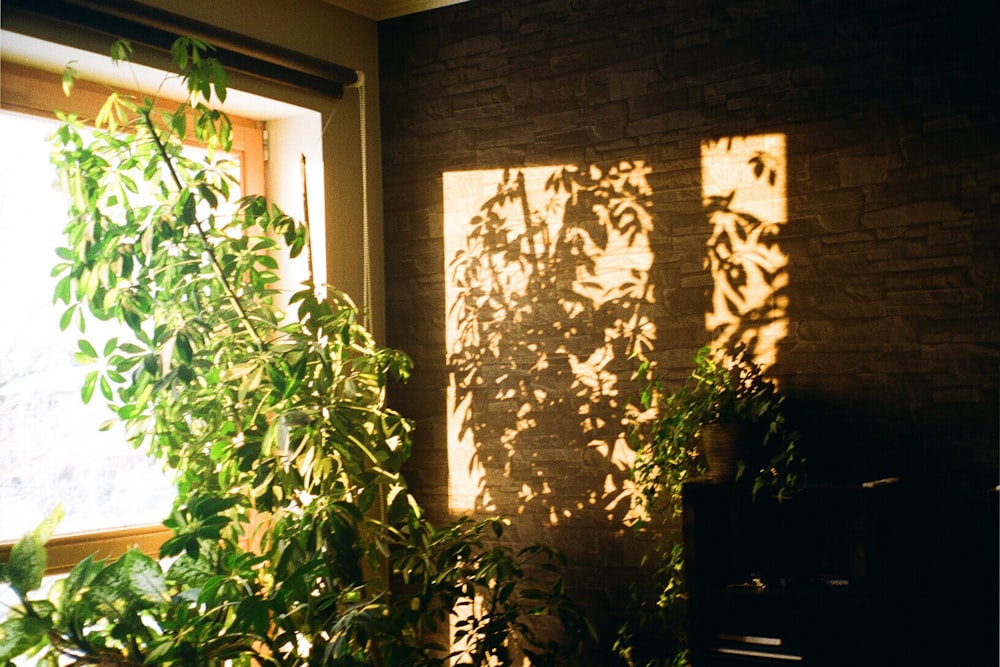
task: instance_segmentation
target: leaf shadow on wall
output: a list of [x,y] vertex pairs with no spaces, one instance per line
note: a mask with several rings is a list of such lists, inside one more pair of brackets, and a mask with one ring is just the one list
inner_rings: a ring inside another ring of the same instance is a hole
[[779,243],[780,232],[787,219],[785,137],[780,134],[725,138],[702,143],[703,205],[712,233],[707,242],[705,265],[712,277],[711,308],[706,314],[706,327],[713,348],[722,349],[745,345],[755,362],[766,370],[777,362],[777,346],[788,334],[788,260]]
[[628,479],[632,459],[621,422],[630,391],[624,388],[633,373],[632,352],[651,349],[656,333],[648,312],[653,300],[649,275],[653,259],[648,239],[653,226],[646,165],[627,161],[608,168],[564,166],[481,172],[452,172],[446,176],[446,205],[454,209],[455,193],[467,203],[446,222],[449,396],[449,473],[452,512],[527,514],[553,526],[585,515],[611,521],[624,521],[631,507]]

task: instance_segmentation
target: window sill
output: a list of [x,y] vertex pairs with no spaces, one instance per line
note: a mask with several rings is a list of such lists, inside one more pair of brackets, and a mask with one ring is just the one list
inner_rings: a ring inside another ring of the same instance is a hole
[[[46,574],[56,574],[70,571],[80,560],[92,555],[96,559],[116,559],[133,547],[137,547],[144,553],[153,557],[158,556],[160,546],[172,535],[171,531],[162,526],[140,526],[107,531],[61,535],[53,538],[46,544],[47,558]],[[0,562],[9,562],[13,542],[0,543]]]

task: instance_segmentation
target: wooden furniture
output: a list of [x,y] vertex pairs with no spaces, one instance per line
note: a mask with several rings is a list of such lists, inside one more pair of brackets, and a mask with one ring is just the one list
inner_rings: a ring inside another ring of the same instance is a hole
[[699,480],[686,484],[683,491],[685,553],[689,594],[691,661],[695,667],[754,665],[852,666],[897,664],[900,634],[906,614],[899,607],[901,585],[899,529],[901,484],[892,479],[855,485],[810,487],[790,501],[779,503],[771,499],[752,500],[746,487],[716,484]]

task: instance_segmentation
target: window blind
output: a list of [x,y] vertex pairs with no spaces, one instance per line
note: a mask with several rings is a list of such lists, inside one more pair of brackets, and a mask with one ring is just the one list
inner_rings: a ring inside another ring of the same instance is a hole
[[60,42],[59,35],[76,36],[82,30],[115,39],[122,38],[157,51],[167,51],[178,36],[193,36],[212,44],[216,49],[215,55],[229,70],[337,98],[343,97],[343,87],[357,82],[357,73],[349,68],[289,49],[271,44],[177,14],[130,0],[4,0],[0,6],[1,20],[5,29],[29,34],[40,24],[61,28],[44,37]]

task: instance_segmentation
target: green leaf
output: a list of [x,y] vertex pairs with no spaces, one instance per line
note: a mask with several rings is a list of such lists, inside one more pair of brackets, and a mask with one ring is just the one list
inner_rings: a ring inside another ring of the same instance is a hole
[[171,128],[178,137],[185,137],[187,132],[187,113],[178,112],[178,113],[168,115],[168,122]]
[[210,207],[214,209],[218,206],[218,199],[208,184],[204,183],[200,183],[198,186],[199,193],[203,199],[207,202]]
[[104,347],[103,354],[104,357],[109,357],[117,349],[117,345],[118,341],[117,337],[113,337],[107,341]]
[[62,520],[64,516],[64,512],[61,505],[57,505],[55,509],[40,523],[33,532],[40,541],[44,544],[48,542],[54,534],[59,524]]
[[118,39],[111,44],[110,51],[110,56],[116,65],[122,61],[130,60],[133,49],[130,41],[125,39]]
[[19,539],[11,549],[7,573],[12,586],[23,595],[40,588],[47,562],[47,557],[43,542],[37,533],[33,532],[25,535]]
[[262,266],[274,270],[278,270],[278,262],[273,256],[269,255],[261,255],[257,257],[257,263]]
[[204,518],[213,516],[222,513],[236,506],[240,501],[240,497],[230,496],[226,497],[214,496],[201,496],[193,501],[190,505],[189,509],[192,515],[199,518]]
[[199,555],[199,546],[197,540],[191,534],[179,534],[165,541],[160,548],[160,556],[168,558],[185,554],[191,559],[197,559]]
[[72,322],[72,319],[77,309],[76,304],[72,305],[64,311],[60,318],[59,325],[61,331],[65,331]]
[[64,515],[61,505],[57,505],[55,509],[37,526],[35,530],[23,536],[11,549],[9,562],[5,570],[5,576],[17,590],[24,594],[37,589],[40,585],[47,561],[47,556],[44,546],[51,538]]
[[163,638],[160,643],[154,645],[145,656],[145,664],[153,665],[160,664],[177,664],[177,661],[170,659],[171,655],[178,645],[178,640],[173,638]]
[[131,549],[122,558],[122,567],[128,582],[129,589],[134,596],[140,600],[152,605],[171,601],[163,572],[157,562],[136,549]]
[[181,70],[186,69],[188,62],[187,40],[184,38],[179,38],[174,41],[171,47],[172,58],[177,65]]
[[94,561],[93,556],[89,555],[81,561],[67,574],[62,583],[62,593],[59,599],[63,605],[72,605],[79,591],[87,587],[97,574],[101,567],[100,563]]
[[244,377],[238,389],[237,394],[240,400],[244,400],[246,396],[254,391],[259,387],[264,375],[264,370],[260,365],[256,365],[249,374]]
[[76,79],[79,78],[79,73],[75,68],[68,64],[64,69],[62,73],[62,88],[65,96],[69,97],[75,84]]
[[113,401],[113,392],[110,384],[106,375],[100,375],[99,380],[99,385],[101,393],[107,401]]
[[175,349],[181,361],[185,364],[190,364],[193,357],[193,351],[189,339],[183,332],[179,332],[175,339]]
[[123,571],[123,558],[99,568],[90,585],[81,592],[86,604],[93,605],[97,613],[109,615],[112,620],[121,616],[124,601],[128,601],[131,596],[128,580]]
[[85,404],[89,404],[95,390],[99,373],[95,370],[88,373],[81,389],[81,396],[82,400]]
[[0,664],[12,665],[11,660],[27,652],[44,641],[50,629],[50,624],[43,619],[32,616],[10,616],[0,626]]
[[88,341],[84,339],[80,339],[78,342],[79,351],[82,356],[91,360],[97,360],[98,355],[93,345]]
[[95,120],[96,127],[100,128],[107,127],[110,132],[114,132],[117,127],[118,121],[118,115],[115,110],[119,102],[118,93],[111,93],[100,109]]
[[68,305],[71,297],[72,275],[67,275],[59,280],[54,290],[53,303],[60,301]]
[[262,637],[266,636],[271,623],[268,607],[264,601],[256,597],[247,597],[240,601],[237,607],[236,615],[250,632],[258,636]]
[[226,98],[227,78],[225,70],[217,60],[213,59],[212,62],[212,78],[214,81],[216,95],[220,102],[224,102]]

